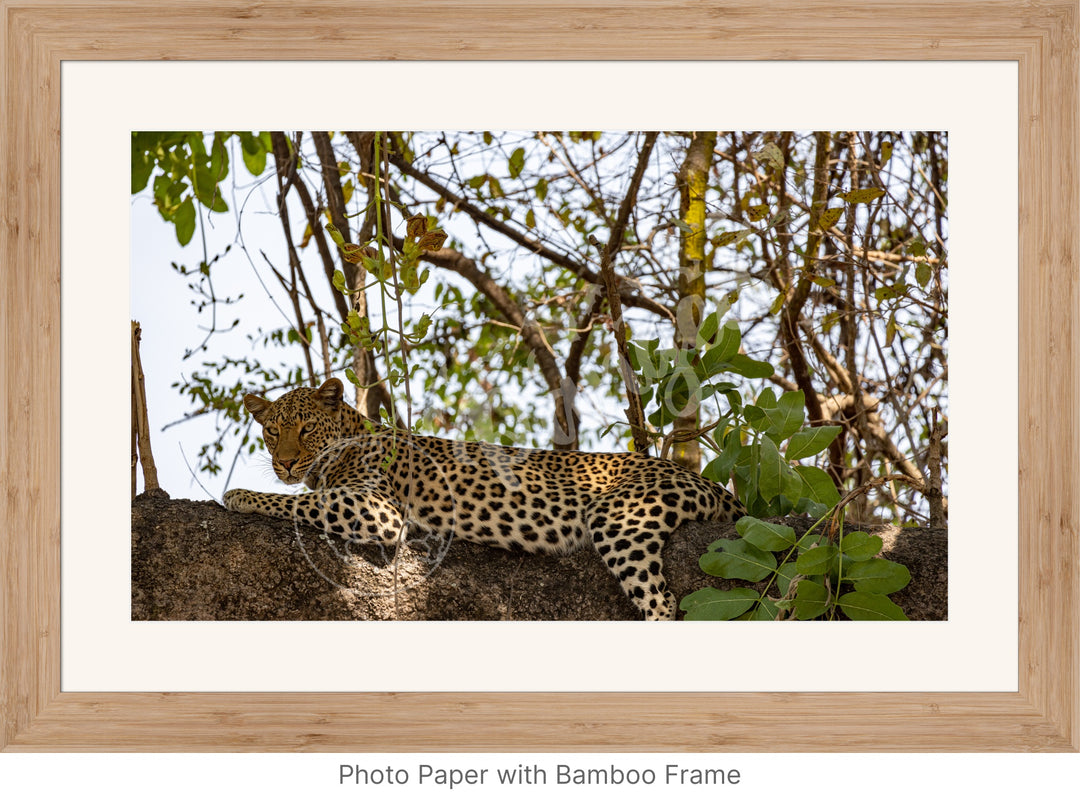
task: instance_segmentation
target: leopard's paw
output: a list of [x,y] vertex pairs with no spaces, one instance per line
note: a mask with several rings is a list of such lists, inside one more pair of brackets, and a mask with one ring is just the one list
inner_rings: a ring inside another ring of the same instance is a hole
[[240,513],[253,513],[258,511],[256,499],[257,494],[252,491],[241,489],[234,489],[226,492],[223,497],[223,505],[227,510]]

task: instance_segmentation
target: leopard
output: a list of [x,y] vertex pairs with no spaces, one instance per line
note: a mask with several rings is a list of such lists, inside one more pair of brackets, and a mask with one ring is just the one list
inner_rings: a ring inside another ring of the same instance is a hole
[[305,484],[309,491],[289,495],[232,488],[224,494],[223,503],[228,510],[294,520],[317,528],[330,538],[392,547],[414,526],[447,540],[454,538],[525,553],[568,553],[591,545],[647,622],[677,619],[677,603],[664,578],[661,555],[665,542],[682,523],[691,520],[735,522],[748,511],[731,491],[672,461],[635,452],[607,453],[518,447],[421,435],[378,425],[344,401],[344,383],[332,377],[317,387],[301,387],[287,392],[272,402],[254,393],[243,396],[243,406],[260,426],[275,475],[286,484]]

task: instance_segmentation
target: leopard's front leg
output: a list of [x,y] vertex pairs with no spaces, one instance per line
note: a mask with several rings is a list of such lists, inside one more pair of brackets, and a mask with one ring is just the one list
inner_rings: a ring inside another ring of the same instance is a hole
[[390,496],[378,488],[358,490],[347,487],[335,487],[293,495],[256,492],[242,489],[229,490],[223,497],[223,505],[231,511],[243,513],[257,513],[283,519],[297,521],[317,528],[328,534],[345,538],[362,543],[376,543],[391,544],[397,541],[404,523],[400,511]]
[[223,506],[228,510],[240,513],[257,513],[284,519],[291,519],[293,515],[293,507],[297,495],[265,493],[242,489],[234,489],[226,492],[223,497]]

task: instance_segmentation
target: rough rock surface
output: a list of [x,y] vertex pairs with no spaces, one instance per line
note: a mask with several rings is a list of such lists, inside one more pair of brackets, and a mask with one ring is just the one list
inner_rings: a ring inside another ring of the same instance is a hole
[[[596,553],[587,550],[561,557],[508,552],[456,540],[447,545],[435,545],[418,535],[395,557],[377,547],[346,548],[341,542],[330,543],[315,530],[264,516],[229,513],[215,502],[175,500],[159,495],[142,494],[132,503],[132,620],[364,620],[387,619],[467,620],[632,620],[640,618]],[[887,527],[885,556],[906,564],[912,574],[912,584],[892,597],[912,619],[947,619],[947,543],[945,530],[897,530]],[[727,587],[727,583],[702,573],[697,560],[712,540],[736,536],[732,525],[697,522],[683,525],[664,552],[666,578],[678,598],[704,586]],[[795,528],[806,520],[790,519]]]

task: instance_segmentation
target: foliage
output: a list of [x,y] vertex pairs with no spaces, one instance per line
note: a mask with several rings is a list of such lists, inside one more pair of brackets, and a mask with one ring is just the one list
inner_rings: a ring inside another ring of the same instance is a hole
[[135,194],[145,189],[152,175],[154,201],[163,219],[174,224],[177,239],[181,245],[187,244],[194,234],[196,222],[196,201],[206,209],[221,213],[229,210],[220,185],[229,174],[229,153],[225,146],[227,140],[234,135],[239,141],[244,164],[253,176],[260,176],[266,168],[266,155],[270,150],[269,133],[221,132],[214,133],[208,146],[203,132],[132,132],[131,193]]
[[718,539],[700,559],[701,570],[718,577],[764,584],[760,591],[744,587],[721,590],[709,587],[689,594],[679,603],[688,620],[758,620],[835,618],[839,610],[851,620],[906,620],[903,610],[887,597],[910,583],[910,572],[900,563],[876,557],[882,548],[881,539],[860,531],[841,533],[836,542],[810,531],[799,537],[792,527],[765,522],[748,515],[738,522],[739,539]]
[[834,618],[838,609],[852,620],[906,619],[901,609],[886,596],[905,587],[911,578],[905,566],[876,556],[882,549],[882,541],[863,532],[841,533],[837,542],[811,531],[797,537],[794,528],[761,520],[794,512],[811,514],[821,524],[828,518],[839,519],[841,497],[833,480],[823,469],[799,462],[821,454],[840,432],[840,426],[805,426],[806,413],[802,391],[787,391],[778,398],[771,387],[764,388],[752,404],[744,402],[732,375],[753,379],[772,377],[775,368],[739,353],[741,337],[738,325],[714,312],[702,322],[694,349],[661,349],[654,343],[636,344],[631,358],[645,403],[656,401],[648,422],[661,429],[685,410],[691,399],[725,397],[728,411],[696,436],[716,455],[702,473],[722,485],[734,478],[739,496],[751,513],[736,524],[740,539],[715,541],[699,562],[704,573],[726,579],[765,584],[759,590],[741,587],[724,590],[708,587],[685,596],[679,604],[690,620],[757,620]]

